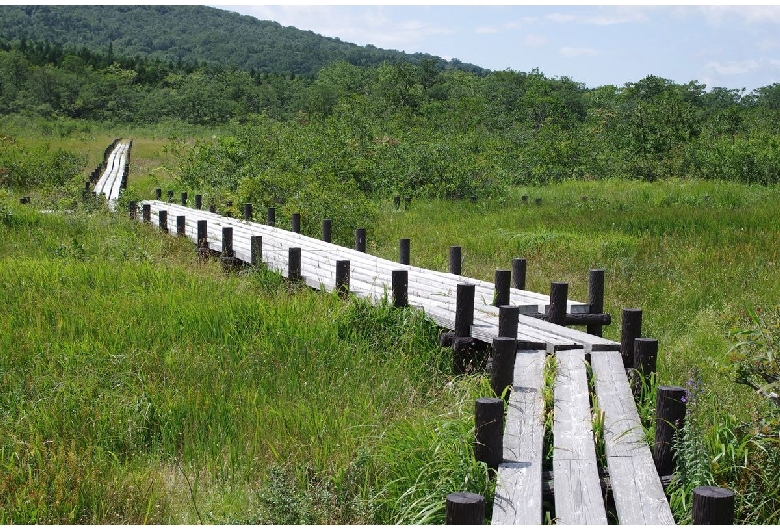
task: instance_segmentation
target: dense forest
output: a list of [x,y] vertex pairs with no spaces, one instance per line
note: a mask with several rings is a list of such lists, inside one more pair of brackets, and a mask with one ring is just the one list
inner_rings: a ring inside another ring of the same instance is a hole
[[418,63],[423,60],[432,60],[441,68],[450,67],[483,74],[485,69],[455,60],[449,61],[426,54],[408,54],[393,50],[380,49],[370,45],[365,47],[290,27],[284,27],[277,23],[206,6],[136,6],[64,5],[60,6],[0,6],[0,27],[5,38],[41,41],[106,53],[108,49],[122,56],[151,58],[167,61],[231,66],[248,71],[302,75],[311,75],[332,61],[343,60],[358,66],[376,66],[386,61]]

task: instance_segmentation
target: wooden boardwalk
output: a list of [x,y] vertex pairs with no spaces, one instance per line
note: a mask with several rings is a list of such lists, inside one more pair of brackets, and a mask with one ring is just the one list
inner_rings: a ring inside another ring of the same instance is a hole
[[94,188],[96,194],[105,196],[111,209],[114,209],[122,188],[123,180],[130,146],[129,142],[119,142],[115,147],[106,161],[106,169],[98,180]]
[[[607,524],[608,520],[593,435],[590,395],[586,359],[591,362],[597,406],[603,411],[606,467],[617,519],[622,524],[674,524],[647,442],[643,442],[643,432],[621,357],[619,343],[520,314],[517,334],[518,348],[504,434],[503,462],[498,469],[492,524],[542,524],[544,408],[542,398],[545,358],[554,353],[557,366],[554,383],[553,467],[556,522],[564,524]],[[236,258],[249,263],[252,259],[251,236],[262,236],[262,262],[269,268],[287,277],[289,248],[300,248],[302,281],[311,287],[329,291],[336,288],[336,261],[350,260],[350,293],[377,301],[392,295],[392,271],[408,270],[408,303],[423,310],[441,328],[454,329],[457,284],[475,284],[475,308],[471,336],[489,344],[498,334],[498,308],[492,305],[495,284],[461,276],[405,265],[264,224],[239,220],[158,200],[141,203],[149,207],[151,224],[160,226],[160,212],[166,212],[165,230],[176,234],[179,217],[183,217],[184,235],[197,242],[197,221],[206,221],[208,246],[212,251],[222,252],[222,227],[233,229],[233,248]],[[510,289],[510,305],[535,306],[543,314],[550,297],[532,292]],[[587,312],[587,305],[569,300],[566,308],[568,313]]]

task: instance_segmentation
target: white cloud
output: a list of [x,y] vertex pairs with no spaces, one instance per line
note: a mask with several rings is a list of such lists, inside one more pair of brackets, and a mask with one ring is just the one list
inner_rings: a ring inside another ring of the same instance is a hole
[[600,9],[598,14],[568,13],[563,13],[559,12],[546,15],[545,18],[556,23],[572,23],[584,25],[591,25],[604,26],[630,23],[643,22],[648,20],[646,12],[646,8],[636,7],[628,7],[612,6],[612,7]]
[[581,48],[569,47],[565,46],[560,48],[559,54],[565,57],[597,56],[599,53],[598,51],[592,48]]
[[545,36],[536,34],[528,34],[522,41],[525,45],[533,47],[538,47],[545,44],[549,41]]
[[726,62],[714,61],[709,62],[706,66],[706,70],[715,72],[720,75],[731,76],[738,75],[742,75],[769,69],[775,70],[780,69],[780,60],[776,59],[769,59],[764,58],[760,59],[748,59],[740,61],[730,61]]

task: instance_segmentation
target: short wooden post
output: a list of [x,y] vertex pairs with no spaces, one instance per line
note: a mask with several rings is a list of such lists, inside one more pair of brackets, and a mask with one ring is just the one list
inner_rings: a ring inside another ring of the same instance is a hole
[[489,469],[497,470],[503,458],[503,435],[504,403],[502,399],[481,397],[475,400],[475,431],[474,450],[475,460],[486,463]]
[[169,213],[165,210],[160,210],[158,213],[158,219],[159,227],[163,232],[168,233],[167,217],[167,213]]
[[208,250],[208,243],[207,224],[207,220],[197,220],[197,233],[196,246],[199,250],[203,249]]
[[542,201],[542,198],[536,198],[535,200],[535,204],[537,205],[541,205]]
[[358,228],[355,232],[355,248],[357,251],[364,252],[366,251],[366,228]]
[[397,308],[408,306],[408,270],[393,270],[391,274],[393,306]]
[[293,281],[300,281],[302,277],[301,274],[301,247],[290,247],[288,250],[288,280]]
[[250,261],[252,266],[257,267],[261,265],[262,261],[262,236],[258,235],[250,236]]
[[129,214],[131,219],[135,220],[137,215],[137,205],[136,201],[130,201],[128,206]]
[[393,199],[394,208],[397,210],[401,209],[400,208],[401,198],[399,195],[395,195]]
[[182,192],[181,195],[181,205],[186,207],[188,198],[188,193],[186,192]]
[[200,194],[196,194],[195,197],[195,208],[199,210],[202,209],[202,195]]
[[212,201],[209,204],[209,212],[212,213],[216,213],[216,206],[212,199]]
[[520,290],[525,290],[526,282],[526,270],[527,264],[525,258],[514,258],[512,265],[512,271],[513,287]]
[[568,291],[568,283],[560,282],[552,282],[550,292],[550,302],[547,316],[547,320],[551,323],[563,326],[565,323],[567,309]]
[[243,219],[246,221],[252,221],[253,217],[253,205],[250,203],[245,203],[243,207]]
[[300,222],[301,224],[301,214],[299,213],[293,213],[291,219],[291,226],[292,232],[296,233],[300,233],[301,229]]
[[174,191],[172,190],[168,190],[167,193],[168,199],[168,203],[173,202]]
[[514,376],[514,369],[517,347],[517,342],[515,338],[505,337],[497,337],[493,339],[493,359],[491,373],[491,386],[496,396],[501,397],[508,400],[512,387]]
[[448,525],[483,525],[485,522],[485,501],[483,496],[475,493],[465,492],[458,492],[447,495],[445,505],[445,523]]
[[[604,269],[592,269],[589,271],[588,294],[589,313],[594,314],[603,314],[604,304],[605,273]],[[595,336],[602,337],[603,329],[601,325],[597,324],[592,324],[587,326],[587,333]]]
[[176,232],[178,236],[185,236],[186,220],[184,215],[180,215],[176,217],[177,232]]
[[142,220],[145,222],[150,223],[151,221],[151,206],[148,204],[143,204],[142,207]]
[[510,301],[510,293],[511,271],[509,270],[496,269],[494,277],[494,294],[493,305],[497,307],[504,305],[508,305]]
[[528,201],[528,197],[527,195],[523,195],[521,198],[521,202],[523,203],[527,203]]
[[339,296],[344,297],[349,293],[350,279],[350,260],[337,260],[336,263],[335,286]]
[[628,370],[634,367],[633,363],[634,359],[634,340],[641,336],[642,318],[642,310],[635,308],[623,308],[622,313],[621,340],[621,353],[623,360],[624,368]]
[[410,265],[410,239],[406,238],[399,239],[399,264]]
[[633,365],[636,371],[632,384],[634,396],[639,397],[641,393],[641,384],[642,380],[647,381],[652,373],[656,372],[657,365],[658,343],[657,339],[651,338],[636,338],[634,341],[634,346]]
[[322,241],[330,243],[332,240],[332,219],[323,219],[322,224]]
[[686,392],[684,388],[671,386],[660,386],[657,390],[656,413],[656,427],[653,451],[653,458],[659,477],[671,476],[674,470],[673,437],[675,432],[683,427],[686,413]]
[[498,337],[510,337],[516,339],[518,331],[519,311],[519,307],[511,305],[503,305],[499,307],[498,328]]
[[701,486],[693,489],[692,516],[692,523],[695,525],[734,525],[735,503],[734,492],[728,489],[714,486]]
[[269,207],[267,211],[267,225],[270,226],[274,227],[276,222],[276,211],[275,207]]
[[457,283],[455,320],[454,327],[455,337],[471,337],[471,325],[473,324],[474,314],[475,286],[474,284]]
[[156,188],[155,191],[155,199],[157,200],[161,200],[162,196],[162,192],[161,188]]
[[471,195],[470,197],[470,201],[472,204],[477,202],[477,196],[475,195]]
[[462,271],[462,250],[460,246],[450,246],[449,251],[449,273],[457,275],[461,275]]
[[85,181],[85,186],[84,191],[89,191],[91,187],[91,182],[89,181]]
[[235,255],[233,247],[233,228],[228,226],[222,228],[222,257],[231,258]]
[[412,199],[410,198],[412,197],[404,197],[404,208],[408,210],[411,204]]

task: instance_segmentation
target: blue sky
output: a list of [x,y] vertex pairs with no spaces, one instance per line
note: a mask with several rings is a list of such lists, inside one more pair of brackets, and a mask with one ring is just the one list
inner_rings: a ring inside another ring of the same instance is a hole
[[216,5],[222,8],[361,45],[372,44],[380,48],[427,53],[449,59],[454,58],[493,70],[531,71],[535,67],[549,77],[567,76],[590,87],[611,84],[621,86],[653,74],[681,84],[696,80],[708,86],[750,90],[780,82],[780,6],[678,5],[635,6],[631,5],[414,5],[254,5]]

